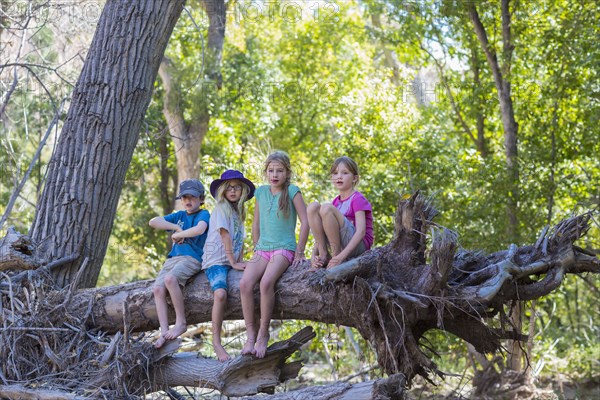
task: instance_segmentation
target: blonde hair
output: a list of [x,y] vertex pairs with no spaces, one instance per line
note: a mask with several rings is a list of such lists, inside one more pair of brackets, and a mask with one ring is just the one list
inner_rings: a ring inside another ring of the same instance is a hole
[[343,156],[335,159],[331,167],[330,172],[331,176],[339,166],[341,164],[345,164],[349,170],[353,175],[357,177],[356,182],[353,182],[353,188],[357,184],[360,178],[358,165],[354,160],[347,156]]
[[223,181],[218,187],[216,193],[216,198],[217,202],[216,207],[220,209],[224,213],[227,218],[231,218],[232,212],[234,212],[240,217],[241,221],[244,221],[246,217],[245,204],[250,191],[249,186],[241,181],[240,180],[240,184],[242,188],[241,198],[235,203],[230,202],[226,197],[225,194],[230,181],[237,179],[232,179]]
[[268,156],[264,164],[264,173],[266,174],[270,163],[275,162],[279,162],[285,167],[286,171],[286,178],[283,186],[284,186],[279,200],[278,209],[278,214],[280,210],[287,219],[290,213],[290,209],[289,188],[292,172],[290,159],[287,153],[280,151],[275,151]]

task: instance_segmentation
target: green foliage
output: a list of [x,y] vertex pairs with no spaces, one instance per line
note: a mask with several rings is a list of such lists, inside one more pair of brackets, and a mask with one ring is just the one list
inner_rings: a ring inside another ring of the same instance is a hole
[[[65,109],[61,114],[59,109],[62,96],[70,89],[62,82],[57,82],[55,76],[42,69],[34,68],[30,71],[23,68],[5,68],[0,71],[0,107],[7,102],[6,111],[0,118],[0,215],[4,214],[12,193],[22,181],[34,158],[36,152],[56,113],[60,114],[58,123],[50,132],[50,143],[55,139],[60,131]],[[36,200],[41,192],[47,162],[53,149],[46,146],[42,150],[22,190],[2,231],[12,224],[20,232],[27,233],[34,217]],[[40,47],[40,51],[27,54],[23,62],[41,64],[56,57],[55,51],[48,43],[55,39],[49,29],[41,27],[30,39]]]
[[578,277],[570,276],[562,286],[551,296],[538,300],[535,308],[537,317],[536,324],[534,358],[532,365],[536,374],[544,374],[560,372],[576,379],[587,377],[597,376],[600,342],[600,328],[596,322],[599,316],[600,310],[592,305],[600,302],[600,293],[597,288],[600,284],[600,278],[596,276],[590,276]]
[[[376,355],[369,345],[354,328],[350,328],[306,321],[293,320],[295,321],[283,321],[277,332],[277,336],[273,340],[284,340],[308,325],[312,327],[315,332],[316,336],[296,357],[302,359],[305,364],[310,364],[315,372],[302,371],[306,374],[315,375],[307,378],[319,383],[350,379],[354,381],[365,378],[370,379],[376,379],[381,376],[381,372],[377,365]],[[365,373],[360,374],[361,370]]]

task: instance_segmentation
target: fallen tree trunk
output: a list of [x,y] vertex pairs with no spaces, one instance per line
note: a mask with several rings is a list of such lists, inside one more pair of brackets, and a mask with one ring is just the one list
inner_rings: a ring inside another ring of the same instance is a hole
[[[388,400],[397,400],[404,399],[406,381],[403,375],[397,374],[387,378],[353,384],[341,382],[328,385],[319,386],[315,386],[283,393],[279,393],[269,397],[269,400],[297,400],[302,399],[325,400],[370,400],[375,399]],[[244,400],[257,399],[265,399],[265,396],[253,396],[249,397],[244,397]]]
[[[143,350],[149,357],[149,367],[146,375],[137,376],[138,383],[130,382],[128,385],[145,387],[148,392],[153,392],[177,386],[201,387],[215,389],[227,396],[241,396],[262,393],[273,393],[276,386],[288,380],[296,377],[302,366],[301,361],[285,362],[288,358],[302,346],[314,338],[315,334],[311,327],[306,327],[287,340],[275,343],[269,347],[263,360],[249,355],[239,356],[226,362],[200,357],[195,353],[188,352],[171,355],[176,352],[179,346],[179,341],[172,341],[159,350],[155,350],[151,347]],[[114,380],[114,368],[107,368],[90,382],[90,386],[102,388],[109,386],[110,382]]]
[[[524,335],[508,326],[497,328],[487,323],[503,312],[503,307],[515,301],[535,299],[546,295],[559,286],[566,273],[600,272],[600,263],[595,255],[572,244],[588,230],[590,213],[568,219],[551,230],[545,230],[534,245],[519,247],[513,245],[507,250],[487,255],[480,252],[457,251],[456,234],[446,229],[432,227],[430,223],[436,211],[421,197],[417,196],[399,204],[396,235],[393,242],[330,270],[311,271],[307,268],[290,268],[281,278],[276,289],[275,318],[309,320],[355,327],[376,347],[380,366],[389,374],[404,373],[410,380],[416,373],[427,375],[427,371],[439,371],[419,348],[418,341],[427,330],[436,329],[448,331],[472,344],[479,353],[491,353],[500,349],[500,339],[526,339]],[[126,304],[132,329],[145,330],[158,328],[151,290],[151,280],[122,286],[81,291],[74,298],[69,307],[69,313],[79,314],[91,303],[94,326],[107,330],[122,329],[122,305]],[[212,296],[205,275],[200,273],[184,290],[189,323],[208,322],[211,316]],[[233,270],[229,275],[229,288],[226,319],[242,319],[239,295],[239,280],[242,274]],[[421,232],[431,231],[431,249],[425,248],[426,238]],[[430,251],[432,263],[425,264],[425,251]]]
[[[565,220],[552,229],[544,230],[534,245],[519,247],[513,245],[507,250],[487,255],[458,249],[456,234],[431,222],[437,211],[420,194],[399,203],[396,219],[396,233],[391,243],[329,270],[312,271],[306,267],[289,269],[277,284],[274,318],[309,320],[355,327],[377,352],[379,366],[389,375],[402,374],[408,383],[416,375],[442,374],[421,347],[420,340],[427,331],[437,329],[450,332],[471,344],[479,353],[494,353],[501,348],[501,339],[526,340],[526,335],[496,321],[507,321],[505,307],[517,301],[542,297],[558,287],[566,273],[600,272],[600,261],[597,256],[572,244],[587,231],[592,214],[588,213]],[[23,318],[27,313],[35,314],[31,308],[35,301],[30,299],[9,304],[3,299],[2,321],[7,330],[53,327],[55,331],[76,328],[82,332],[92,329],[108,333],[152,330],[158,327],[151,289],[152,280],[112,287],[81,290],[76,292],[54,291],[46,296],[56,298],[53,307],[45,311],[43,321]],[[184,289],[188,324],[210,321],[212,296],[204,274],[199,274]],[[229,291],[226,319],[242,319],[239,295],[239,273],[232,271],[229,276]],[[23,288],[40,297],[45,295],[22,274],[17,282],[5,281],[2,286],[5,293]],[[40,332],[38,341],[57,370],[65,368],[63,360],[53,358]],[[177,369],[190,361],[184,358],[172,358],[172,368]],[[15,360],[8,358],[2,373],[8,374]],[[173,384],[175,377],[160,382]]]
[[1,386],[0,384],[0,398],[7,399],[34,400],[83,400],[85,397],[54,390],[41,390],[28,388],[22,385],[11,385]]
[[159,371],[155,374],[153,383],[158,386],[197,386],[213,388],[228,396],[240,396],[263,392],[273,393],[275,386],[297,376],[302,366],[300,361],[291,362],[286,364],[285,360],[302,346],[316,336],[311,327],[307,327],[285,341],[270,345],[264,358],[260,359],[247,355],[237,357],[225,363],[210,359],[199,364],[197,354],[182,355],[178,353],[177,358],[169,358]]

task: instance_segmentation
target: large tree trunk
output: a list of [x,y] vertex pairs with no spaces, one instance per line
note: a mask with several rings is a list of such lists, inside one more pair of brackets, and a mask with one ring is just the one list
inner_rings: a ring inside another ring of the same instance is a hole
[[[469,4],[469,14],[493,75],[498,95],[502,120],[504,131],[508,192],[506,209],[507,213],[507,238],[512,243],[517,243],[519,239],[518,206],[520,185],[519,180],[518,147],[517,148],[518,126],[515,117],[511,92],[511,86],[510,75],[513,47],[511,31],[511,16],[509,4],[509,0],[502,0],[501,5],[502,37],[503,46],[502,57],[502,66],[500,66],[495,52],[488,40],[488,36],[480,19],[474,2]],[[508,367],[513,370],[522,371],[522,360],[524,355],[520,343],[516,341],[509,341],[508,348],[509,354]],[[516,301],[510,314],[510,320],[515,327],[520,330],[522,326],[522,304]]]
[[473,74],[473,87],[471,93],[476,123],[476,138],[475,143],[479,152],[483,158],[487,158],[489,154],[487,141],[485,135],[485,116],[483,108],[484,102],[481,93],[483,91],[483,87],[480,75],[480,60],[477,48],[476,40],[469,40],[469,49],[470,53],[469,62],[470,69]]
[[209,101],[214,89],[219,90],[222,84],[221,67],[226,24],[226,11],[227,7],[224,0],[205,0],[201,2],[209,21],[207,50],[203,55],[202,75],[191,90],[201,91],[200,96],[201,100],[194,110],[190,121],[185,120],[183,110],[181,106],[183,90],[176,77],[176,66],[166,57],[161,64],[159,72],[164,88],[163,105],[163,111],[175,149],[178,177],[179,182],[186,179],[198,178],[200,169],[200,152],[202,143],[209,127],[210,118]]
[[[386,67],[392,71],[392,75],[390,78],[392,82],[395,86],[401,86],[400,75],[400,66],[396,55],[394,51],[390,49],[384,42],[379,46],[383,49],[384,55],[384,62]],[[371,15],[371,21],[374,27],[378,30],[382,30],[381,15],[377,12],[373,12]]]
[[469,16],[473,24],[476,35],[483,50],[493,75],[498,97],[504,133],[508,188],[507,205],[507,235],[510,242],[515,243],[519,242],[518,215],[519,181],[518,149],[517,145],[518,131],[518,125],[515,118],[513,103],[511,95],[511,89],[510,74],[513,46],[511,35],[511,22],[509,6],[509,0],[502,0],[501,8],[502,14],[503,58],[503,63],[501,67],[493,45],[489,42],[487,33],[481,21],[477,10],[476,3],[468,3]]
[[101,16],[83,69],[74,91],[69,111],[55,151],[48,165],[48,177],[41,197],[37,204],[35,220],[31,229],[31,236],[39,247],[37,253],[45,262],[75,255],[75,260],[62,265],[53,271],[58,288],[72,283],[83,261],[87,259],[87,269],[76,283],[77,287],[93,287],[96,283],[106,250],[122,186],[139,134],[140,127],[150,100],[159,65],[172,30],[182,10],[184,1],[178,0],[137,1],[113,0],[107,2]]
[[175,148],[175,153],[178,178],[179,182],[191,178],[198,179],[200,168],[200,153],[201,145],[208,128],[209,116],[207,110],[203,110],[198,115],[194,114],[194,120],[190,123],[186,122],[183,115],[183,111],[181,107],[181,89],[173,77],[174,73],[174,68],[173,64],[169,59],[165,58],[161,63],[159,73],[164,88],[163,103],[163,113],[167,122],[169,132]]

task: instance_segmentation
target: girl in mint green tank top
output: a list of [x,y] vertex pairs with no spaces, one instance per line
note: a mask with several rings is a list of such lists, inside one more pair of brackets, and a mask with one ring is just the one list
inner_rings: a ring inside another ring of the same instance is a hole
[[[264,166],[264,172],[269,184],[257,188],[255,195],[256,201],[252,231],[252,237],[255,248],[255,253],[252,259],[248,262],[240,283],[242,309],[247,331],[247,340],[242,350],[242,354],[252,354],[259,358],[264,358],[269,338],[269,328],[274,302],[274,291],[277,281],[290,265],[297,267],[306,262],[304,252],[309,230],[306,206],[299,188],[290,183],[292,172],[289,157],[285,152],[277,151],[267,157]],[[259,282],[261,311],[260,325],[255,324],[254,287]],[[295,236],[297,219],[300,221],[300,233],[298,243]]]

